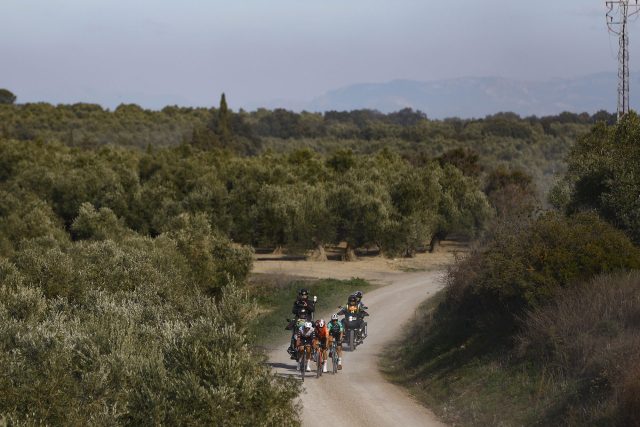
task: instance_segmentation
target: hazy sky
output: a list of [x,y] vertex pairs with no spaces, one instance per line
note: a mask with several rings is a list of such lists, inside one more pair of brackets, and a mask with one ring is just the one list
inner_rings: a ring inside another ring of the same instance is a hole
[[[251,108],[273,99],[306,100],[329,90],[354,83],[387,81],[400,78],[424,81],[462,76],[499,76],[527,80],[540,80],[616,70],[617,40],[606,33],[604,0],[538,0],[534,1],[480,0],[75,0],[3,0],[0,9],[0,86],[14,91],[21,102],[41,100],[54,103],[95,102],[111,107],[125,101],[153,108],[168,104],[215,105],[224,90],[232,108]],[[640,69],[640,31],[631,31],[631,69]]]

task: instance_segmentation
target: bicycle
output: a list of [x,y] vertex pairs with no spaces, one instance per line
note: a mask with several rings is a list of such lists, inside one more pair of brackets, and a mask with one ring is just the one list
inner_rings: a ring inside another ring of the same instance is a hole
[[303,383],[305,378],[307,361],[308,361],[307,355],[311,356],[312,350],[313,349],[311,344],[304,344],[300,347],[302,347],[302,353],[299,357],[300,363],[300,370]]
[[324,355],[324,351],[322,346],[318,345],[317,349],[315,349],[315,358],[317,366],[317,370],[316,374],[318,379],[322,374],[323,373]]
[[338,362],[337,345],[337,340],[334,338],[331,345],[330,355],[332,362],[332,371],[334,375],[337,373],[338,369]]

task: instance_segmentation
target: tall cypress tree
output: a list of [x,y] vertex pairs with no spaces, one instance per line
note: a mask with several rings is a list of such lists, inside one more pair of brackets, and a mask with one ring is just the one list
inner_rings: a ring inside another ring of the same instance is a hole
[[219,109],[218,114],[218,121],[217,132],[223,142],[229,142],[231,135],[229,124],[229,113],[227,105],[226,98],[224,93],[222,93],[220,101]]

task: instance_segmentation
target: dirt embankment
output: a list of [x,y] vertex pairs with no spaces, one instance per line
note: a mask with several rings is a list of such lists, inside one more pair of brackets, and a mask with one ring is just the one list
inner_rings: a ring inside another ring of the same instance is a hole
[[[303,407],[303,426],[343,425],[360,426],[439,426],[443,425],[432,413],[414,400],[402,389],[385,381],[378,369],[378,357],[384,346],[400,334],[403,328],[410,327],[412,318],[418,306],[442,287],[442,277],[447,264],[452,263],[453,255],[449,250],[433,254],[423,254],[408,260],[388,260],[381,258],[368,258],[353,262],[271,261],[257,261],[253,271],[258,273],[308,277],[345,279],[358,277],[386,285],[366,294],[364,300],[371,315],[368,319],[369,336],[355,352],[344,352],[343,359],[344,369],[335,376],[329,373],[318,379],[311,377],[305,381],[301,400]],[[277,373],[287,375],[298,375],[295,365],[286,352],[289,335],[283,328],[281,345],[269,353],[270,362]],[[326,317],[331,313],[320,313]]]

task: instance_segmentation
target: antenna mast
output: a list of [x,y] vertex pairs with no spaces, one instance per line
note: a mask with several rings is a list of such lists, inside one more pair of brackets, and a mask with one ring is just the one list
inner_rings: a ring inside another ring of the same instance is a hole
[[634,15],[640,12],[640,6],[637,0],[612,0],[605,2],[607,8],[606,19],[609,32],[614,34],[619,37],[618,68],[618,86],[617,117],[619,121],[629,110],[629,45],[628,30],[627,26],[629,17]]

